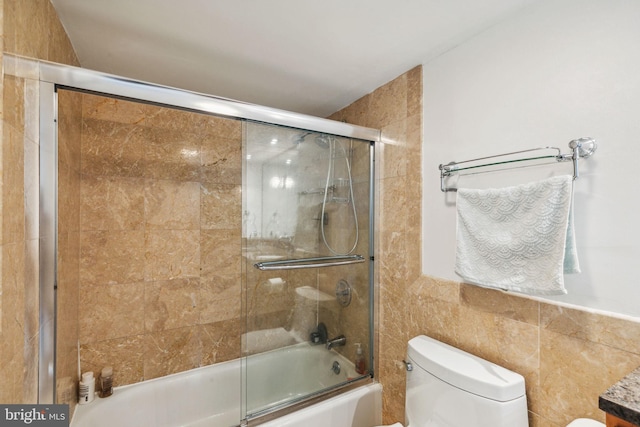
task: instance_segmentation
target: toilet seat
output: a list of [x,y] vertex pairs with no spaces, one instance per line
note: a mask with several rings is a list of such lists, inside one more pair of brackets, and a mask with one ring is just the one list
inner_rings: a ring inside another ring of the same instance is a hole
[[582,418],[579,418],[571,422],[567,427],[603,427],[606,425],[602,423],[591,419]]

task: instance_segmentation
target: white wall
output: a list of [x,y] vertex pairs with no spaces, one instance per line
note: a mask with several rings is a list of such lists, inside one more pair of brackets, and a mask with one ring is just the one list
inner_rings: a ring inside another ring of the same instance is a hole
[[[430,62],[424,64],[424,116],[423,273],[460,281],[453,271],[455,256],[455,192],[446,195],[439,190],[439,164],[552,144],[568,152],[567,142],[584,135],[598,139],[599,149],[592,158],[581,162],[581,177],[575,182],[575,216],[577,241],[582,274],[564,276],[568,295],[552,298],[559,301],[640,318],[640,282],[637,278],[640,257],[640,0],[546,0],[539,2]],[[475,188],[506,186],[571,172],[570,163],[462,177],[458,185]]]

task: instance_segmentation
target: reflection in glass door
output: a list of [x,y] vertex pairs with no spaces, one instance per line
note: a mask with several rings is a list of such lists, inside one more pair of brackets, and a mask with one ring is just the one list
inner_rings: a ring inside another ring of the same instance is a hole
[[243,364],[244,410],[249,419],[370,375],[371,354],[370,307],[370,241],[371,143],[365,141],[246,121],[244,130],[243,207],[243,314],[246,320],[246,329],[242,338]]

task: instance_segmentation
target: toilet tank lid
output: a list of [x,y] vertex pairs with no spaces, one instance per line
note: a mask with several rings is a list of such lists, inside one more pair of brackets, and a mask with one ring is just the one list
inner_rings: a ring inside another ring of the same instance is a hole
[[519,374],[429,337],[422,335],[410,339],[408,347],[408,357],[417,365],[441,380],[468,392],[494,400],[503,402],[519,398],[525,394],[525,387],[524,378]]

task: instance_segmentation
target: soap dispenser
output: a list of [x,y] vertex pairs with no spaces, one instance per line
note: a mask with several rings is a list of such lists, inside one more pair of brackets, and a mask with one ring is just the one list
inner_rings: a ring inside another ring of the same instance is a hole
[[365,360],[360,342],[355,344],[357,346],[355,362],[355,369],[358,374],[365,374],[366,372],[366,367]]

